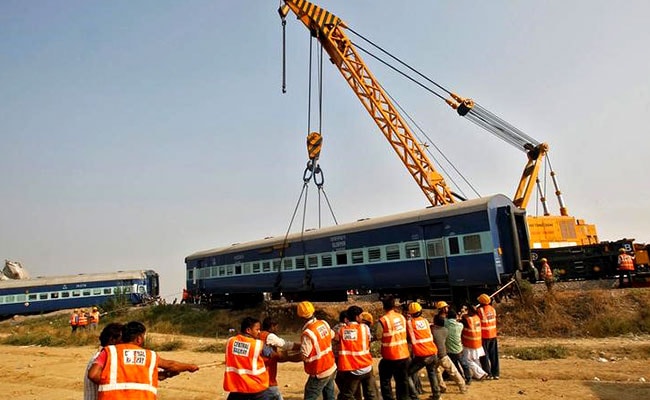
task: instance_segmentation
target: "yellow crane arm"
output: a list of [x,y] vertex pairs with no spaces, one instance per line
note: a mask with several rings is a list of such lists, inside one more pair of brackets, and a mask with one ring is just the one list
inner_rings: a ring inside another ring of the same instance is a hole
[[331,61],[341,73],[397,154],[400,159],[433,206],[455,203],[455,199],[441,174],[436,170],[410,129],[368,68],[345,33],[346,24],[339,18],[324,9],[304,0],[284,0],[284,4],[278,11],[283,20],[291,10],[319,41],[330,57]]

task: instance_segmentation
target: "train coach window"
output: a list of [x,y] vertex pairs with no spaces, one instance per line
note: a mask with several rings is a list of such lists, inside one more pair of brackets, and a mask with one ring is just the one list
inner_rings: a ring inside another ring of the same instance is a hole
[[[26,300],[26,298],[27,296],[23,294],[21,295],[17,295],[16,297],[16,301],[19,302],[25,302]],[[46,295],[47,297],[47,294]]]
[[364,260],[363,250],[355,250],[351,252],[352,264],[361,264],[365,261]]
[[480,235],[476,234],[472,235],[468,235],[463,238],[463,245],[465,253],[474,253],[482,251],[481,239]]
[[15,295],[8,295],[10,296],[5,296],[6,303],[13,303],[15,300]]
[[59,298],[59,293],[58,292],[54,292],[50,293],[50,299],[55,299]]
[[28,299],[29,301],[33,301],[37,299],[37,295],[35,294],[30,294],[29,296],[28,294]]
[[262,262],[262,272],[270,272],[270,263],[269,261],[266,261]]
[[73,297],[77,297],[81,296],[81,292],[79,291],[72,291],[72,295]]
[[304,269],[305,267],[305,259],[302,257],[297,257],[295,260],[295,268],[298,269]]
[[[111,295],[112,293],[112,288],[104,288],[103,290],[103,294],[107,295]],[[61,296],[64,297],[68,297],[66,296]],[[65,294],[64,292],[63,294]]]
[[2,296],[0,296],[0,304],[3,304],[4,302],[4,297]]
[[283,260],[283,270],[293,270],[293,259],[288,258]]
[[319,267],[318,262],[318,257],[316,256],[309,256],[308,259],[308,267],[311,268],[317,268]]
[[252,265],[252,272],[255,273],[259,273],[260,271],[260,263],[258,262],[254,262]]
[[228,265],[230,266],[226,266],[226,275],[229,276],[233,275],[233,271],[234,269],[232,265]]
[[[218,276],[225,276],[225,266],[220,266],[219,269]],[[189,279],[191,280],[192,278],[190,275]]]
[[89,290],[84,290],[83,292],[82,290],[82,295],[85,296],[89,296],[91,295],[91,291]]
[[427,257],[429,258],[442,257],[444,256],[444,248],[442,239],[439,239],[435,240],[427,241],[426,245],[427,247]]
[[325,255],[322,255],[321,258],[321,265],[324,267],[328,267],[332,266],[332,256],[329,254]]
[[92,294],[96,296],[97,295],[101,295],[102,291],[103,290],[99,288],[95,288],[94,290],[93,288],[93,292]]
[[377,262],[381,260],[381,249],[379,248],[369,248],[368,251],[368,261],[371,262]]
[[48,298],[48,294],[46,293],[43,293],[39,294],[39,299],[42,300],[47,300]]
[[417,242],[409,242],[411,243],[406,243],[405,246],[406,258],[410,259],[413,258],[419,258],[421,257],[421,253],[420,244]]
[[336,256],[336,261],[337,265],[347,265],[348,263],[348,257],[347,253],[337,253]]
[[389,260],[398,260],[401,258],[401,254],[399,245],[390,245],[386,247],[386,259]]
[[279,271],[280,269],[281,264],[280,260],[274,260],[273,263],[273,271]]
[[64,298],[69,298],[70,296],[70,292],[66,292],[68,291],[64,292],[61,292],[61,297]]
[[449,239],[448,237],[448,242],[449,254],[452,255],[458,254],[460,253],[460,249],[458,237],[450,237]]

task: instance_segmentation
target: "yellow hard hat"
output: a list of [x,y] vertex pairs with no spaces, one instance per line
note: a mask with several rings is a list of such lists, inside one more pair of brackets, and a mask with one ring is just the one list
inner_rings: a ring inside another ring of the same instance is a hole
[[619,253],[624,253],[627,251],[623,248],[619,248]]
[[297,309],[297,313],[299,317],[306,318],[313,316],[315,309],[312,303],[308,301],[304,301],[300,303],[299,302]]
[[96,307],[91,308],[94,310],[92,311],[96,311],[99,309]]
[[78,310],[80,309],[74,309],[73,313],[74,311],[75,313],[80,311]]
[[440,301],[436,303],[436,308],[439,309],[446,307],[448,307],[448,304],[444,301]]
[[540,261],[543,262],[547,262],[547,259],[545,258],[541,258]]
[[491,300],[490,295],[489,297],[486,293],[482,294],[477,298],[480,304],[481,304],[485,305],[490,304]]
[[409,304],[408,309],[408,313],[411,314],[415,314],[422,311],[422,309],[421,305],[417,302],[413,302]]
[[362,321],[366,321],[370,323],[371,325],[374,323],[374,319],[371,313],[370,313],[366,311],[360,314]]

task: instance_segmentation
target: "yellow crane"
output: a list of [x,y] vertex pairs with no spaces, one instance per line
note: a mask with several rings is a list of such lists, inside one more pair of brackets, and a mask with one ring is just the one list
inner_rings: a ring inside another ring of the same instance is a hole
[[[284,23],[289,12],[293,12],[322,46],[334,64],[373,119],[415,181],[433,206],[455,203],[460,196],[451,191],[415,136],[370,70],[346,33],[347,25],[338,17],[326,10],[306,0],[285,0],[278,11]],[[538,177],[542,161],[548,150],[548,145],[538,142],[480,106],[470,99],[463,98],[450,92],[450,98],[444,100],[460,114],[528,153],[528,160],[514,196],[514,203],[519,207],[525,209],[537,183],[541,194]],[[568,215],[553,172],[553,180],[560,206],[560,216],[551,216],[543,200],[545,216],[527,216],[532,247],[553,247],[565,245],[597,243],[595,226],[589,225]]]

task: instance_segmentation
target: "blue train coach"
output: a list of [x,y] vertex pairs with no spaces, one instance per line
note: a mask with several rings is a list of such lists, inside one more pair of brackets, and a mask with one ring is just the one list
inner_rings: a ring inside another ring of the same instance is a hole
[[80,274],[76,275],[47,277],[40,277],[32,279],[0,281],[0,316],[9,316],[19,314],[31,314],[73,308],[82,308],[100,304],[117,295],[128,295],[131,304],[139,304],[159,295],[159,276],[154,270],[137,270],[135,271],[121,271],[110,273]]
[[398,295],[401,299],[409,298],[463,301],[481,291],[495,289],[529,266],[530,252],[525,214],[502,194],[446,206],[435,207],[292,234],[286,237],[273,237],[195,253],[185,257],[187,288],[207,301],[235,304],[247,304],[261,301],[267,293],[276,298],[281,295],[289,299],[344,300],[349,290]]

